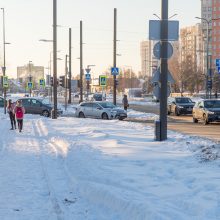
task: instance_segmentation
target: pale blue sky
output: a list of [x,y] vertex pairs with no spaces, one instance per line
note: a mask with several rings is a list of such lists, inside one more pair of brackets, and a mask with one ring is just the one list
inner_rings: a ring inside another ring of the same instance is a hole
[[[97,76],[113,64],[113,31],[113,9],[117,7],[118,13],[118,48],[117,53],[122,55],[117,57],[117,66],[122,67],[129,64],[136,72],[141,70],[140,61],[140,42],[148,38],[148,23],[150,19],[155,19],[153,12],[160,16],[161,0],[80,0],[76,1],[72,0],[57,0],[58,6],[58,24],[65,27],[58,28],[58,49],[62,51],[58,56],[64,59],[66,53],[68,53],[68,27],[72,27],[72,68],[74,76],[79,73],[79,60],[76,58],[79,57],[79,22],[83,19],[84,59],[84,67],[89,64],[95,64],[93,71]],[[5,7],[6,37],[6,41],[11,43],[11,45],[6,45],[6,53],[7,75],[16,76],[16,67],[26,64],[31,60],[35,65],[48,66],[49,54],[52,49],[52,43],[45,43],[37,41],[42,38],[52,39],[52,10],[53,0],[1,0],[0,7]],[[180,27],[193,25],[199,21],[193,17],[200,16],[200,0],[169,0],[169,15],[178,14],[175,18],[180,21]],[[3,60],[2,23],[2,10],[0,16],[0,63],[2,66]],[[58,62],[58,71],[60,75],[64,71],[64,60]]]

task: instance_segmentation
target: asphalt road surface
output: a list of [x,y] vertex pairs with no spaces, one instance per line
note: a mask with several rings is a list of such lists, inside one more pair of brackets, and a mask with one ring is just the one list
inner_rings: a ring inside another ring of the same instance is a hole
[[[168,129],[171,130],[176,131],[187,134],[193,136],[201,137],[211,139],[220,143],[220,123],[211,123],[207,125],[203,125],[203,122],[195,123],[192,122],[192,116],[190,115],[176,116],[172,115],[168,116]],[[145,105],[134,105],[130,104],[130,108],[134,110],[142,112],[159,114],[159,104],[155,104],[149,105],[151,104]],[[141,120],[137,120],[129,119],[127,120],[136,122],[145,123],[154,126],[154,121],[150,120],[145,121]],[[77,103],[79,103],[78,102],[77,98],[72,102]]]
[[[207,125],[203,125],[203,121],[199,121],[199,123],[193,123],[192,120],[192,116],[190,115],[176,116],[171,115],[169,116],[168,117],[168,129],[171,130],[177,131],[183,133],[193,136],[204,137],[210,139],[211,139],[220,143],[220,123],[211,123]],[[148,113],[152,113],[159,114],[159,105],[152,105],[154,106],[149,105],[145,106],[135,105],[130,105],[130,109],[131,108],[135,110]],[[153,125],[153,121],[147,121],[145,122]],[[142,122],[144,121],[139,121]]]

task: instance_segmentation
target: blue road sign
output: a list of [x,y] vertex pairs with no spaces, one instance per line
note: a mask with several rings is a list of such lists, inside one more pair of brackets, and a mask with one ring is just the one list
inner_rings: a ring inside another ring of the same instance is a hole
[[119,68],[115,67],[112,67],[111,70],[111,75],[119,75]]
[[218,72],[220,75],[220,67],[218,65]]
[[91,74],[87,73],[86,75],[85,73],[85,77],[87,81],[91,80]]
[[216,67],[220,67],[220,59],[216,59]]

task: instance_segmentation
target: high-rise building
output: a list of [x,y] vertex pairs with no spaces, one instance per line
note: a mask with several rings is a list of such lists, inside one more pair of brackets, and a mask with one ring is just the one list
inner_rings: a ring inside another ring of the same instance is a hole
[[44,78],[44,67],[42,66],[35,66],[31,63],[28,64],[24,66],[17,67],[17,80],[21,82],[25,82],[29,81],[30,77],[32,78],[32,82],[37,83],[38,83],[40,79]]
[[220,1],[218,0],[212,0],[212,20],[213,18],[212,25],[212,45],[211,43],[212,49],[212,67],[215,67],[215,61],[216,59],[220,59],[220,20],[214,20],[220,18]]
[[147,41],[142,41],[140,45],[141,57],[141,69],[142,75],[143,75],[147,77],[152,77],[153,73],[157,67],[158,63],[158,60],[154,57],[153,52],[153,50],[154,42],[149,40],[145,40]]
[[196,24],[196,25],[188,27],[182,28],[180,31],[180,61],[181,65],[185,65],[189,67],[194,71],[198,71],[203,72],[204,70],[204,50],[203,37],[202,31],[201,24]]

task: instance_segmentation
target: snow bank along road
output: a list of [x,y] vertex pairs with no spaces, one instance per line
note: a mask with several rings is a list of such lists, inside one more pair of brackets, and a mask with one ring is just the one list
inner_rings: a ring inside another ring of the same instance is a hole
[[191,138],[177,133],[169,132],[170,139],[162,143],[153,141],[153,128],[129,122],[71,118],[60,118],[56,120],[27,115],[25,119],[23,132],[9,131],[9,121],[4,116],[0,115],[1,122],[0,127],[0,215],[1,220],[88,220],[110,220],[187,219],[219,219],[220,213],[220,198],[219,146],[207,140]]

